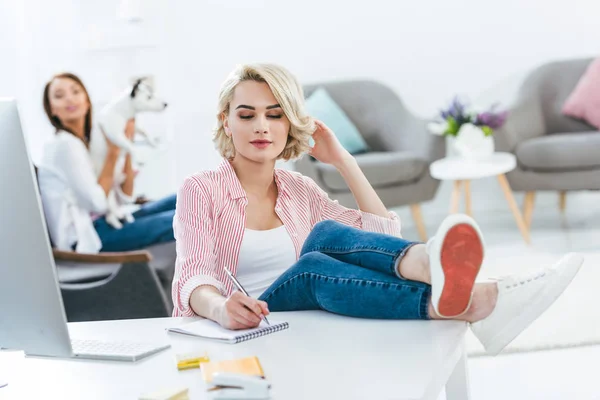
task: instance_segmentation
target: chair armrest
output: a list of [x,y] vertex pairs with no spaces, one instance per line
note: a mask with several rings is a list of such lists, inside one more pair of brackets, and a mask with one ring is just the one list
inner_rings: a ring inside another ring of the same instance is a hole
[[402,134],[406,134],[408,140],[404,140],[402,150],[413,152],[417,154],[429,163],[433,162],[444,157],[445,151],[445,142],[443,138],[437,135],[432,134],[427,127],[427,121],[412,115],[412,118],[407,118],[398,125],[398,131]]
[[103,253],[94,254],[84,253],[79,253],[54,249],[53,250],[53,256],[56,261],[64,261],[88,263],[101,264],[118,264],[142,262],[148,262],[152,259],[151,254],[147,251],[139,251]]
[[390,151],[394,152],[403,151],[410,152],[430,163],[444,156],[445,142],[440,136],[432,134],[427,128],[428,120],[417,116],[413,114],[401,103],[386,108],[386,115],[382,115],[377,128],[379,145],[380,151]]
[[494,132],[494,138],[496,149],[502,151],[515,152],[518,145],[526,140],[542,136],[546,133],[546,123],[543,115],[541,101],[537,93],[532,93],[530,88],[526,86],[522,89],[518,98],[508,109],[508,115],[507,119],[502,127]]

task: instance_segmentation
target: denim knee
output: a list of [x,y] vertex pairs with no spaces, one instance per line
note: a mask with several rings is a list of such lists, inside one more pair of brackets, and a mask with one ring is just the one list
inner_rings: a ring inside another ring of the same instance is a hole
[[296,275],[304,273],[323,273],[327,269],[327,265],[330,264],[334,260],[332,258],[322,253],[314,251],[301,255],[297,262],[291,267],[289,271]]
[[166,197],[166,201],[170,204],[172,209],[175,210],[177,201],[177,197],[176,194],[174,194]]
[[174,241],[173,221],[175,210],[167,210],[153,216],[148,216],[149,222],[145,227],[150,230],[146,234],[157,236],[155,240],[159,243],[171,241]]
[[300,254],[302,255],[310,253],[315,251],[322,246],[318,245],[323,236],[331,234],[337,230],[345,227],[345,225],[333,220],[323,220],[314,225],[305,242],[303,246]]

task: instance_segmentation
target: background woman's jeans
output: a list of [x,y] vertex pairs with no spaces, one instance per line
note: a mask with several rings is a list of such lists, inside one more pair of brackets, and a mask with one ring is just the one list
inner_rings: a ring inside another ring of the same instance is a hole
[[102,217],[94,221],[94,225],[102,243],[101,252],[127,251],[144,249],[151,245],[165,242],[174,241],[173,224],[176,202],[176,194],[157,201],[150,202],[143,205],[140,209],[133,213],[135,221],[131,223],[124,223],[122,229],[116,229],[107,224],[106,220]]
[[402,258],[411,246],[417,243],[388,235],[363,231],[332,221],[324,221],[315,225],[304,245],[299,260],[283,274],[260,296],[260,300],[267,301],[270,311],[324,310],[342,315],[365,318],[394,319],[429,319],[428,308],[430,297],[430,286],[424,283],[406,280],[398,275],[396,271],[397,260]]

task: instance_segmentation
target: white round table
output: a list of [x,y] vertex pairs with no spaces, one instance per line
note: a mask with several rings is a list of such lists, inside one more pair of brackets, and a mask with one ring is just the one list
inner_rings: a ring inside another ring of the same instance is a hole
[[516,167],[516,158],[513,154],[507,153],[497,152],[488,157],[480,159],[470,159],[459,157],[449,157],[442,159],[436,161],[430,165],[430,172],[433,177],[440,180],[454,181],[454,186],[451,200],[450,211],[452,214],[458,212],[462,184],[464,186],[466,213],[472,217],[472,207],[470,189],[470,180],[496,176],[507,200],[516,221],[518,227],[526,242],[530,242],[529,232],[522,215],[516,202],[509,184],[505,176],[506,173],[512,170]]

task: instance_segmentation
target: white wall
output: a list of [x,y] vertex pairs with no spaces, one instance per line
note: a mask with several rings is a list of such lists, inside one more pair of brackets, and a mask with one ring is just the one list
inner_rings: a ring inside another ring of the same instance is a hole
[[[161,6],[167,6],[166,1],[155,1],[154,6],[144,10],[144,23],[131,25],[117,19],[118,0],[106,0],[102,2],[81,2],[74,0],[22,0],[14,2],[0,0],[0,48],[2,56],[0,64],[0,96],[17,97],[22,121],[34,162],[40,162],[44,144],[52,138],[54,130],[47,120],[41,103],[44,84],[56,73],[66,71],[76,73],[87,86],[96,111],[113,96],[124,89],[132,76],[151,74],[158,76],[159,88],[167,98],[176,97],[169,92],[168,59],[161,56],[162,49],[167,47],[161,41],[164,36],[163,31]],[[152,158],[138,178],[136,187],[139,192],[155,198],[176,190],[175,167],[172,145],[162,150],[151,154]],[[172,135],[170,118],[173,114],[145,115],[139,118],[139,123],[150,133],[162,133],[169,139]]]
[[[199,2],[189,0],[178,2],[169,15],[168,44],[177,95],[176,131],[179,139],[178,178],[199,168],[211,167],[216,161],[210,141],[209,130],[213,124],[217,90],[220,83],[236,63],[248,61],[273,61],[287,66],[304,82],[361,77],[377,79],[390,85],[416,113],[429,116],[457,92],[473,96],[498,82],[505,81],[546,60],[596,54],[598,50],[600,3],[596,0],[555,1],[551,0],[514,0],[494,1],[468,0],[405,0],[337,1],[307,0],[294,2],[270,0],[248,2],[244,0],[212,0]],[[495,92],[500,94],[507,84],[503,83]]]
[[26,0],[16,1],[0,0],[0,28],[2,32],[0,47],[2,54],[0,65],[0,96],[9,96],[18,98],[23,128],[24,126],[34,160],[40,159],[42,143],[52,134],[43,111],[42,98],[43,84],[56,71],[76,67],[76,61],[74,57],[72,40],[75,36],[78,11],[73,0],[57,0],[50,2],[39,0]]
[[16,92],[16,83],[14,79],[7,78],[16,76],[16,54],[17,50],[15,45],[17,33],[17,22],[15,17],[16,11],[6,2],[0,1],[0,64],[0,97],[13,96]]
[[[157,73],[161,91],[166,94],[171,105],[165,118],[175,140],[171,151],[154,170],[175,168],[160,179],[161,192],[176,187],[183,177],[199,169],[214,167],[219,160],[211,141],[210,131],[214,123],[216,98],[219,85],[236,63],[251,61],[268,61],[284,64],[304,82],[361,77],[376,79],[390,85],[417,114],[430,116],[456,93],[503,100],[526,70],[547,60],[596,55],[598,50],[600,3],[596,0],[557,1],[553,0],[503,1],[459,0],[400,0],[342,1],[212,0],[144,1],[147,23],[156,34],[155,47],[150,52],[137,51],[135,57],[109,55],[114,58],[108,73],[98,65],[106,62],[101,52],[79,51],[63,52],[60,61],[48,48],[64,42],[70,33],[78,37],[97,21],[107,24],[114,17],[117,1],[91,2],[24,0],[39,7],[27,10],[27,15],[38,13],[37,17],[25,21],[30,33],[21,33],[21,42],[35,39],[35,43],[18,60],[22,86],[18,92],[33,98],[26,105],[27,117],[36,118],[42,82],[54,71],[66,67],[84,75],[94,92],[115,84],[116,79],[125,79],[126,72],[147,68]],[[119,76],[114,60],[127,60]],[[45,120],[27,122],[40,130]],[[65,14],[64,24],[55,22],[59,13]],[[7,78],[0,75],[0,93]]]

